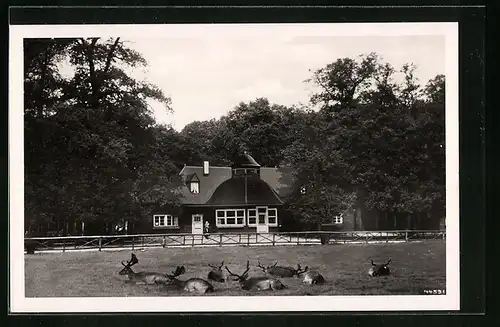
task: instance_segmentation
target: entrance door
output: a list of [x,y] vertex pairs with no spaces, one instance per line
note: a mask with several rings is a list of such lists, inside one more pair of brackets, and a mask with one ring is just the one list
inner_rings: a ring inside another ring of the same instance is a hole
[[193,214],[192,217],[192,234],[203,234],[203,215],[201,214]]
[[268,219],[267,214],[267,207],[257,207],[257,232],[260,233],[268,233],[269,231]]

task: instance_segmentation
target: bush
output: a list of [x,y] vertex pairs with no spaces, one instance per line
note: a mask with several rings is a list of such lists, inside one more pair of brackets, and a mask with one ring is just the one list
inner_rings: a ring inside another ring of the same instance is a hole
[[34,254],[38,244],[36,241],[25,241],[25,249],[27,252],[27,254]]

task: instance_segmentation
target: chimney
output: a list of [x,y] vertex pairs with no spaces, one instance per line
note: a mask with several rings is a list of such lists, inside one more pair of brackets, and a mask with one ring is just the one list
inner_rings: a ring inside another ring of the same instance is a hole
[[209,161],[204,161],[203,164],[203,175],[205,176],[209,175]]

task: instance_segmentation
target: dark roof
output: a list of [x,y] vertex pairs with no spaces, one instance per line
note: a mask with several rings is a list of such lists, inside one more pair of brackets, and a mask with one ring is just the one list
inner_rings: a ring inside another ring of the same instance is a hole
[[[231,179],[232,174],[231,167],[221,167],[209,166],[209,175],[203,175],[203,167],[199,166],[185,166],[180,173],[186,183],[188,181],[187,177],[196,174],[200,181],[199,194],[192,194],[186,184],[180,190],[182,204],[205,204],[209,201],[216,190],[220,185],[226,181]],[[260,179],[263,181],[282,199],[290,193],[293,182],[292,172],[290,168],[280,168],[262,167],[260,170]]]
[[244,153],[244,154],[236,156],[233,161],[232,168],[260,168],[260,165],[256,162],[254,158],[247,153]]
[[257,176],[247,177],[249,178],[242,177],[232,178],[224,182],[216,189],[211,198],[207,201],[206,205],[244,205],[248,204],[259,205],[280,205],[282,202],[274,190],[264,181]]

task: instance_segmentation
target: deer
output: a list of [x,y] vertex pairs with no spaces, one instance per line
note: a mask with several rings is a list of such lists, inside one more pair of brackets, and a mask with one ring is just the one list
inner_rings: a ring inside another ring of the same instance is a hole
[[297,275],[304,272],[306,272],[301,270],[301,268],[300,264],[297,265],[297,269],[291,267],[277,266],[278,261],[275,262],[274,265],[265,267],[261,265],[259,261],[257,267],[262,269],[264,273],[266,273],[272,276],[281,277],[290,277],[299,276]]
[[224,283],[226,278],[222,268],[224,265],[224,261],[222,261],[222,262],[219,266],[215,266],[210,264],[208,266],[212,268],[212,269],[208,274],[208,280],[212,280],[212,281]]
[[377,265],[373,262],[372,258],[371,261],[372,267],[369,269],[368,274],[373,277],[382,276],[386,276],[391,275],[391,272],[388,266],[391,262],[392,259],[389,259],[387,263],[379,265]]
[[249,279],[248,273],[250,266],[249,260],[247,262],[247,266],[245,271],[240,275],[232,273],[226,265],[225,268],[230,275],[231,276],[236,277],[232,280],[238,281],[240,285],[243,290],[254,290],[263,291],[270,290],[274,291],[288,288],[279,280],[274,278],[270,278],[265,276],[251,277]]
[[133,252],[131,255],[131,259],[125,263],[123,261],[121,262],[124,267],[119,273],[119,275],[127,275],[128,279],[124,282],[129,283],[143,283],[149,285],[158,285],[165,284],[169,282],[169,280],[166,274],[155,272],[134,272],[131,267],[139,262],[136,255]]
[[[316,271],[311,270],[310,271],[308,266],[306,266],[304,270],[298,272],[296,276],[296,277],[300,277],[303,273],[304,277],[302,283],[310,285],[320,284],[324,284],[325,283],[325,279],[324,278],[320,273]],[[300,264],[298,267],[300,271]]]
[[179,280],[177,277],[185,273],[185,269],[184,266],[177,266],[176,270],[171,273],[173,274],[167,274],[168,279],[171,280],[169,284],[174,285],[178,288],[191,293],[195,293],[202,294],[214,292],[214,288],[212,284],[205,280],[200,278],[191,278],[187,280]]

